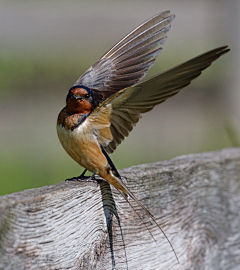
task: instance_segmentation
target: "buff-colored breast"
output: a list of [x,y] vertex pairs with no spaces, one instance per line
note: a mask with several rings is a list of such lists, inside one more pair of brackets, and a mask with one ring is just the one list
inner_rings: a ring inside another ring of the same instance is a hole
[[95,135],[93,134],[92,130],[88,125],[88,121],[84,122],[72,131],[71,129],[67,129],[61,125],[57,125],[57,131],[59,139],[63,147],[70,156],[79,164],[88,170],[92,172],[98,173],[100,169],[101,170],[103,166],[107,166],[107,161],[100,148],[100,146]]

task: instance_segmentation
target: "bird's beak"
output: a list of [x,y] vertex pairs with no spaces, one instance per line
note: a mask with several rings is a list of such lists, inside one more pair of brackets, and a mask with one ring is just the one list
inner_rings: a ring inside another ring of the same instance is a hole
[[77,100],[81,100],[82,102],[83,98],[83,97],[79,95],[73,95],[72,97]]

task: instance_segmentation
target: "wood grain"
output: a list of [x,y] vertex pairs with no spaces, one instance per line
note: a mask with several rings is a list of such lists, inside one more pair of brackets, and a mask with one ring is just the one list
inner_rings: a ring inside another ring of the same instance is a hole
[[140,165],[119,171],[121,175],[127,177],[127,182],[130,189],[153,214],[169,238],[178,256],[180,263],[179,265],[168,243],[159,230],[143,211],[132,202],[155,238],[155,242],[145,227],[131,208],[121,197],[116,190],[103,181],[62,182],[58,184],[11,194],[0,197],[0,269],[95,269],[192,269],[240,269],[240,148],[229,148],[221,151],[183,156],[167,161]]

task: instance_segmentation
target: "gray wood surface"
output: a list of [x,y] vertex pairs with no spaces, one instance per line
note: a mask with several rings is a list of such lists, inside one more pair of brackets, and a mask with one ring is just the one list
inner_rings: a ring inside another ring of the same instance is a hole
[[116,190],[103,181],[63,182],[55,185],[18,192],[0,197],[0,269],[131,269],[224,269],[240,269],[240,148],[229,148],[221,151],[183,156],[167,161],[140,165],[119,171],[122,176],[126,176],[129,187],[141,201],[154,215],[171,242],[179,258],[180,264],[178,264],[173,252],[160,231],[142,210],[137,205],[133,204],[154,236],[155,242],[146,228],[131,208],[121,197]]

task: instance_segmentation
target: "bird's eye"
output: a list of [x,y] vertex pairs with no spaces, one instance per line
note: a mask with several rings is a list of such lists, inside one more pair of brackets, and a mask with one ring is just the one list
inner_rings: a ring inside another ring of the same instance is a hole
[[85,98],[89,98],[90,96],[91,95],[88,94],[84,95]]

